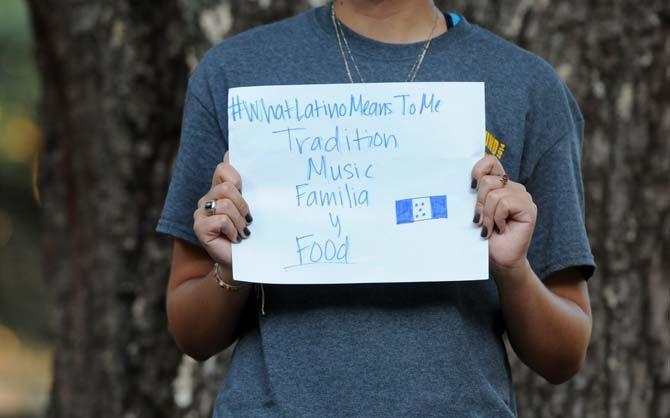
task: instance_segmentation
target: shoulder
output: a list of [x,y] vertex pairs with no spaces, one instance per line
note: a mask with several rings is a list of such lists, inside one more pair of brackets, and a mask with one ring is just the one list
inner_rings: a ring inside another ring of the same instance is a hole
[[314,38],[308,34],[313,30],[311,21],[313,12],[311,10],[273,23],[258,26],[235,35],[211,47],[199,61],[189,78],[189,91],[199,97],[209,96],[223,97],[229,88],[239,84],[253,82],[252,75],[270,73],[278,67],[277,63],[284,62],[295,53],[296,48],[305,48],[297,44],[302,40]]
[[489,65],[493,66],[500,76],[517,84],[517,86],[525,88],[536,93],[561,93],[566,88],[565,84],[551,64],[542,57],[517,45],[482,27],[478,27],[473,44],[478,55]]
[[286,53],[286,51],[296,47],[296,43],[310,35],[313,11],[309,10],[297,15],[271,23],[258,26],[235,35],[214,46],[205,54],[198,65],[207,68],[219,68],[223,66],[228,70],[233,69],[237,65],[247,65],[263,62],[267,64],[268,60]]
[[514,117],[520,117],[523,131],[523,154],[521,177],[527,177],[539,159],[558,142],[568,138],[577,146],[581,145],[584,119],[576,100],[567,85],[548,61],[540,56],[517,45],[479,26],[469,45],[471,55],[476,56],[474,66],[481,68],[487,83],[487,89],[492,89],[487,93],[504,98],[499,100],[510,102],[509,106],[514,112]]
[[521,47],[479,26],[475,40],[472,45],[480,59],[479,64],[490,66],[497,80],[511,86],[517,91],[517,97],[525,101],[529,123],[537,123],[543,130],[553,126],[560,131],[566,127],[583,122],[583,116],[573,95],[566,84],[549,62],[540,56]]

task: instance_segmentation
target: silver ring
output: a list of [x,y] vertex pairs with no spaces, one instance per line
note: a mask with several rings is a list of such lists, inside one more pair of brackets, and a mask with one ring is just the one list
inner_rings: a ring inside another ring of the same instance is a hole
[[207,215],[210,216],[214,215],[216,212],[216,200],[210,200],[206,202],[205,201],[204,209]]

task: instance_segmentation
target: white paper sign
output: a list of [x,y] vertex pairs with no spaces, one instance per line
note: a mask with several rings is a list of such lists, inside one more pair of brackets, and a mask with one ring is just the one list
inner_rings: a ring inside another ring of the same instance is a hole
[[305,284],[478,280],[488,279],[488,246],[472,221],[476,196],[470,188],[472,166],[484,155],[485,131],[484,83],[437,82],[272,86],[235,88],[229,90],[228,112],[230,163],[241,173],[244,195],[254,218],[249,239],[233,246],[233,271],[235,280],[268,283]]

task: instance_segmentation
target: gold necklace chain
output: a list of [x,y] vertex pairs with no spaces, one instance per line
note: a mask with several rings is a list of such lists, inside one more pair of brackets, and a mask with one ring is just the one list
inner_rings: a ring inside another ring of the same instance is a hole
[[[341,23],[339,19],[335,15],[334,6],[331,2],[331,18],[338,42],[338,44],[343,60],[346,72],[351,83],[354,83],[353,78],[347,57],[348,54],[361,82],[365,82],[365,80],[361,73],[359,68],[353,55]],[[421,49],[408,75],[407,82],[413,82],[417,75],[427,52],[430,46],[434,32],[437,26],[439,14],[435,13],[435,20],[429,36]]]

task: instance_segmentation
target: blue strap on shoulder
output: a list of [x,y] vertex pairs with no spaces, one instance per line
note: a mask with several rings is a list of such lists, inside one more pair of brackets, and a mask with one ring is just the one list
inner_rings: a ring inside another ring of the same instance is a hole
[[447,23],[449,29],[457,25],[461,21],[461,17],[456,13],[451,12],[447,14],[448,19]]

